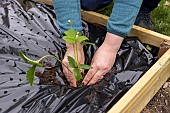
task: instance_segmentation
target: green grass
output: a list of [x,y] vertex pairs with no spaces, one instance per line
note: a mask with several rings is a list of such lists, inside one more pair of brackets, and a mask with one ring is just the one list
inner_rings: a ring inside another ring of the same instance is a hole
[[[153,11],[152,10],[151,16],[154,26],[153,30],[160,33],[170,36],[170,6],[166,6],[163,4],[167,1],[170,2],[170,0],[161,0],[161,2],[160,2],[158,7]],[[107,6],[97,11],[99,13],[109,16],[111,14],[113,3],[112,3]]]
[[156,31],[163,34],[170,36],[170,6],[168,6],[162,5],[167,1],[169,1],[170,3],[170,0],[161,0],[161,1],[158,7],[153,11],[151,15],[152,15],[152,20],[155,27],[154,26],[154,31]]

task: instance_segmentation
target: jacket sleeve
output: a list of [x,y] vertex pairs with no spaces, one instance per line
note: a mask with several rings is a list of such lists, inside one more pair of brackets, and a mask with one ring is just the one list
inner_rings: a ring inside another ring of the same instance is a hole
[[114,34],[122,37],[126,37],[129,33],[134,23],[138,13],[143,0],[114,0],[114,5],[112,11],[112,12],[108,21],[107,27],[107,31]]
[[60,30],[62,34],[71,27],[70,26],[68,23],[68,20],[72,20],[73,23],[72,27],[76,30],[81,31],[82,29],[82,24],[80,12],[80,0],[53,0],[53,4],[55,12],[57,19],[57,23],[59,24]]

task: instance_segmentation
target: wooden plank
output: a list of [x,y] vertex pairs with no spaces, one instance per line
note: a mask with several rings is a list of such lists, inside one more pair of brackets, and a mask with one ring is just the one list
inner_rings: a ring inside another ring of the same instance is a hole
[[[170,37],[167,36],[153,31],[147,29],[134,25],[133,26],[133,27],[130,33],[130,36],[135,36],[139,37],[140,40],[144,43],[150,44],[155,46],[158,47],[159,47],[161,43],[165,40],[170,40]],[[91,23],[96,23],[102,25],[104,25],[104,27],[107,23],[107,19],[108,21],[109,17],[95,12],[89,11],[84,11],[80,12],[82,13],[82,19]]]
[[48,5],[52,5],[52,0],[35,0],[35,1],[44,3]]
[[[139,37],[142,42],[145,43],[153,45],[159,47],[161,43],[163,43],[164,40],[170,40],[170,37],[167,36],[153,31],[137,26],[134,25],[130,33],[130,36],[135,36]],[[91,23],[96,23],[101,25],[106,26],[107,22],[107,21],[109,18],[109,17],[92,11],[82,11],[84,10],[81,11],[82,19]],[[52,5],[52,0],[37,0],[38,2],[42,2],[48,4],[48,5]]]
[[140,113],[143,109],[156,93],[160,88],[166,81],[170,76],[170,49],[152,66],[144,75],[120,100],[110,109],[108,113]]

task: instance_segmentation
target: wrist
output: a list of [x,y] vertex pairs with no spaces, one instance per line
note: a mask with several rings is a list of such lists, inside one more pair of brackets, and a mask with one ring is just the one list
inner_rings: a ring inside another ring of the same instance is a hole
[[123,37],[117,35],[107,32],[105,39],[103,43],[104,44],[106,44],[111,47],[114,51],[118,51],[124,39]]

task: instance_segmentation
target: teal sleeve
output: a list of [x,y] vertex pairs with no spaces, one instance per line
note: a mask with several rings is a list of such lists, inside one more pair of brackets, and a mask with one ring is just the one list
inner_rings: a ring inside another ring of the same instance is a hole
[[114,0],[114,5],[112,11],[112,12],[108,21],[107,28],[107,32],[109,32],[122,37],[126,37],[129,33],[134,23],[138,13],[143,0]]
[[71,27],[70,26],[68,23],[68,20],[72,20],[73,24],[72,27],[76,30],[81,31],[82,29],[82,23],[80,13],[80,0],[53,0],[53,5],[57,19],[57,22],[60,28],[60,30],[62,34]]

